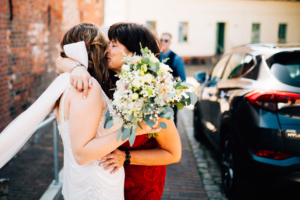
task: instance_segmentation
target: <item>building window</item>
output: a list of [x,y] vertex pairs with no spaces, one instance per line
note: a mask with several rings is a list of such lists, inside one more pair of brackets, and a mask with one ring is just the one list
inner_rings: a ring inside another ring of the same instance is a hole
[[156,32],[156,21],[147,21],[146,24],[147,27],[152,31]]
[[254,43],[259,43],[260,41],[260,24],[256,23],[253,23],[252,26],[252,38],[251,42]]
[[279,24],[278,39],[278,43],[286,43],[286,34],[287,24]]
[[187,42],[188,40],[188,22],[179,22],[179,42]]

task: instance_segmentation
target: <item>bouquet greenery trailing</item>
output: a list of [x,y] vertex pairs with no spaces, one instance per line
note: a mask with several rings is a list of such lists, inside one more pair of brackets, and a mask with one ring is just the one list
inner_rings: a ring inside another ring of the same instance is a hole
[[[116,84],[117,88],[114,94],[114,99],[106,114],[105,128],[109,129],[115,124],[124,123],[118,132],[117,141],[120,139],[122,132],[122,141],[126,140],[128,137],[131,147],[135,140],[135,134],[137,130],[137,126],[141,127],[140,122],[144,121],[148,125],[152,127],[159,118],[173,119],[174,113],[173,109],[171,107],[175,105],[181,110],[184,106],[196,103],[197,99],[195,92],[188,92],[189,86],[193,86],[192,84],[185,82],[175,80],[170,72],[173,70],[168,65],[164,64],[167,60],[160,62],[156,57],[147,47],[143,48],[141,47],[142,56],[127,56],[125,53],[123,59],[125,63],[122,67],[121,73],[116,75],[119,79]],[[159,125],[162,129],[166,129],[167,125],[163,122],[160,122]],[[148,138],[158,136],[158,133],[153,134],[148,134]]]

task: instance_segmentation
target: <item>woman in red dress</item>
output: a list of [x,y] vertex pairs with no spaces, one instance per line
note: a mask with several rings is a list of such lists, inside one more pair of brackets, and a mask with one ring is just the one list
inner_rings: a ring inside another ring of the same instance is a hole
[[[110,154],[100,159],[107,160],[101,164],[103,166],[107,165],[106,170],[113,169],[112,174],[124,166],[125,170],[125,200],[157,200],[161,199],[165,181],[166,171],[166,165],[179,162],[181,158],[181,144],[179,136],[173,120],[159,119],[166,123],[168,128],[159,132],[159,136],[150,139],[146,136],[137,136],[133,147],[127,142]],[[108,32],[110,43],[106,55],[108,68],[112,71],[112,81],[115,82],[113,74],[120,73],[123,63],[123,55],[124,51],[128,55],[132,55],[135,51],[137,55],[141,55],[139,42],[144,47],[148,47],[152,52],[158,56],[160,49],[159,40],[154,33],[144,26],[133,23],[118,23],[111,26]],[[60,72],[71,72],[71,84],[79,90],[84,89],[83,98],[87,98],[88,87],[92,87],[89,83],[90,76],[84,67],[76,67],[76,61],[66,58],[57,58],[56,65]],[[73,85],[74,81],[78,84]]]

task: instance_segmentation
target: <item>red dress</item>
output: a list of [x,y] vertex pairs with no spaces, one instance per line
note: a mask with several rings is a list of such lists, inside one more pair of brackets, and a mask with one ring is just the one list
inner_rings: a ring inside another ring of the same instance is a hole
[[[125,200],[160,200],[161,198],[165,182],[166,172],[166,165],[158,166],[150,166],[132,165],[128,165],[124,166],[125,170]],[[120,148],[120,150],[124,150],[153,149],[160,147],[156,140],[152,138],[150,139],[145,135],[140,135],[142,136],[137,136],[133,146],[131,148],[128,142],[124,143]]]

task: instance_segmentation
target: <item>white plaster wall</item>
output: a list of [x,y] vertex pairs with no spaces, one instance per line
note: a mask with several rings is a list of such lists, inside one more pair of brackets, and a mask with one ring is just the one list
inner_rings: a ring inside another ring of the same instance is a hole
[[[260,23],[260,38],[261,42],[270,43],[276,43],[277,39],[279,23],[287,23],[287,43],[300,43],[300,2],[274,1],[236,0],[140,0],[106,0],[105,5],[105,24],[109,26],[115,22],[124,21],[138,22],[144,24],[148,21],[156,21],[157,27],[156,29],[159,36],[164,32],[170,32],[173,36],[172,44],[171,48],[177,53],[182,56],[209,56],[214,55],[215,51],[216,33],[216,23],[221,22],[226,23],[225,31],[225,51],[233,47],[251,42],[252,23]],[[178,43],[179,21],[185,21],[189,23],[188,38],[188,43]]]

